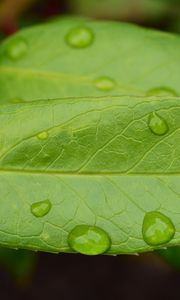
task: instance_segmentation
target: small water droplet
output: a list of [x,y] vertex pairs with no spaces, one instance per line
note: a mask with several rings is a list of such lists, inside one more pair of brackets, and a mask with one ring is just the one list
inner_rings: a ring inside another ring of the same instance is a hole
[[27,43],[21,38],[13,38],[8,44],[6,49],[6,53],[9,58],[13,60],[18,60],[25,56],[27,54],[28,48]]
[[40,133],[37,135],[37,138],[41,140],[45,140],[48,139],[49,135],[48,132],[45,131]]
[[75,251],[82,254],[89,255],[96,255],[101,254],[105,252],[110,248],[111,244],[110,238],[106,232],[100,228],[95,226],[82,225],[78,225],[71,231],[68,237],[68,242],[70,247]]
[[169,129],[166,121],[160,116],[155,112],[152,112],[149,116],[148,125],[150,129],[154,134],[159,135],[165,135],[168,131]]
[[94,33],[89,28],[85,27],[77,27],[72,29],[71,29],[67,35],[66,35],[65,39],[68,44],[69,45],[74,48],[84,48],[89,46],[93,43],[94,37]]
[[146,93],[147,96],[169,96],[171,97],[178,96],[176,91],[175,90],[168,87],[157,87],[152,89],[151,89],[148,91]]
[[175,228],[172,222],[168,217],[161,213],[156,211],[152,211],[147,213],[146,214],[143,221],[142,232],[144,241],[148,244],[154,246],[156,246],[168,243],[173,237],[175,233]]
[[114,80],[109,77],[103,76],[105,77],[100,77],[95,80],[95,84],[96,88],[103,91],[108,91],[106,92],[113,90],[115,88],[116,84]]
[[32,214],[36,217],[42,217],[46,215],[50,211],[51,207],[52,206],[50,201],[48,200],[44,200],[42,201],[33,203],[31,206],[31,210]]

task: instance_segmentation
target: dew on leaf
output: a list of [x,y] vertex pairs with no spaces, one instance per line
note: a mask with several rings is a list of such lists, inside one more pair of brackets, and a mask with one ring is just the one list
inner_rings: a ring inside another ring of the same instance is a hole
[[37,138],[41,140],[45,140],[48,139],[49,135],[47,131],[44,131],[40,133],[37,135]]
[[85,48],[89,46],[93,43],[94,39],[94,33],[89,28],[85,27],[78,27],[71,29],[67,35],[66,35],[65,39],[68,45],[74,48]]
[[147,213],[146,214],[143,221],[142,232],[144,241],[148,244],[154,246],[156,246],[168,243],[174,236],[175,232],[175,228],[173,223],[172,222],[168,217],[161,213],[156,211],[152,211]]
[[6,53],[8,57],[12,60],[18,60],[25,56],[27,54],[28,48],[27,43],[23,40],[25,39],[20,38],[16,38],[12,40],[8,43],[6,50]]
[[96,88],[102,91],[107,91],[107,92],[112,90],[114,89],[116,84],[114,80],[109,77],[105,76],[101,77],[100,77],[95,80],[95,84]]
[[165,135],[168,131],[169,130],[167,122],[160,116],[155,112],[153,112],[149,115],[148,124],[148,125],[150,129],[154,134],[159,135]]
[[105,231],[98,227],[94,226],[82,225],[78,225],[71,231],[68,237],[68,243],[71,248],[72,249],[77,252],[82,254],[89,255],[96,255],[104,253],[109,249],[111,245],[111,241],[109,236]]
[[51,202],[47,199],[48,200],[39,201],[41,202],[36,202],[31,205],[31,213],[36,217],[42,217],[49,213],[50,210],[52,205],[51,206]]
[[152,89],[151,89],[146,92],[146,95],[149,96],[168,96],[172,97],[176,96],[174,97],[178,96],[177,92],[173,89],[168,87],[157,87]]

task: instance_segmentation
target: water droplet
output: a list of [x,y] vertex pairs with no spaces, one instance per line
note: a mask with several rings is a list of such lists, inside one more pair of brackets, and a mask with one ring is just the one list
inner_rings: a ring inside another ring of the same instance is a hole
[[157,87],[152,89],[151,89],[148,91],[147,91],[146,95],[149,96],[169,96],[171,97],[178,96],[178,95],[175,90],[172,89],[167,87]]
[[82,254],[89,255],[96,255],[101,254],[105,252],[110,248],[111,244],[110,238],[106,232],[100,228],[95,226],[81,225],[77,225],[70,233],[68,239],[69,246],[75,251]]
[[107,92],[112,90],[114,89],[116,84],[114,80],[108,77],[104,76],[104,77],[97,78],[95,81],[95,85],[97,89],[104,91],[108,91]]
[[65,39],[68,44],[69,45],[74,48],[83,48],[87,47],[91,45],[94,39],[94,35],[92,31],[89,28],[85,27],[77,27],[70,30],[70,32],[66,35]]
[[152,132],[157,135],[165,135],[168,131],[169,129],[167,124],[166,121],[155,112],[152,112],[149,116],[148,125]]
[[33,203],[31,206],[31,210],[32,214],[36,217],[42,217],[46,215],[50,211],[51,207],[52,206],[50,201],[48,200],[44,200],[42,201]]
[[25,56],[27,52],[28,48],[27,43],[21,38],[13,38],[8,44],[6,49],[6,53],[9,58],[13,60],[18,60]]
[[37,138],[41,140],[45,140],[48,139],[49,135],[48,132],[45,131],[40,133],[37,135]]
[[152,245],[156,246],[168,243],[173,237],[175,233],[175,228],[172,222],[168,217],[161,213],[156,211],[146,213],[143,222],[142,232],[144,241],[148,244],[154,246]]

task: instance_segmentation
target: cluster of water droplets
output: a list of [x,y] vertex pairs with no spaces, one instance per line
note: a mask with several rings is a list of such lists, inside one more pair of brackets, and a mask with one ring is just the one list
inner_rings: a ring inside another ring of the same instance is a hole
[[[84,225],[78,225],[73,228],[68,235],[68,239],[67,241],[70,248],[75,252],[80,253],[86,255],[97,255],[105,253],[110,249],[112,244],[111,239],[108,233],[102,229],[96,226]],[[156,211],[152,211],[146,213],[143,220],[142,229],[142,237],[145,242],[149,245],[154,247],[161,246],[166,244],[172,240],[175,234],[175,227],[170,218],[160,212]],[[31,212],[36,218],[41,218],[47,215],[50,211],[52,207],[51,201],[47,199],[42,201],[36,202],[31,205]]]
[[[111,240],[109,234],[102,229],[96,226],[82,225],[78,225],[72,229],[68,236],[68,243],[71,249],[76,252],[88,255],[98,255],[107,252],[111,247]],[[142,227],[142,237],[147,244],[151,246],[158,246],[166,244],[172,240],[175,234],[175,227],[171,220],[165,215],[157,211],[153,211],[151,212],[147,212],[144,217]],[[91,46],[95,39],[95,36],[92,30],[87,27],[82,26],[71,29],[65,37],[67,45],[75,49],[87,48],[87,47]],[[6,53],[9,59],[14,60],[22,59],[28,53],[28,44],[22,37],[16,37],[11,40],[7,46]],[[157,112],[151,112],[148,117],[148,127],[153,134],[161,136],[166,134],[169,130],[169,126],[163,117]],[[50,200],[47,199],[42,201],[33,203],[31,206],[31,212],[35,217],[40,218],[44,217],[51,211],[52,205]],[[99,90],[107,92],[113,90],[116,86],[116,82],[113,78],[106,76],[99,76],[94,82],[95,87]],[[164,87],[158,87],[147,91],[146,96],[177,96],[177,93],[173,89]],[[49,139],[49,134],[46,130],[37,134],[37,138],[42,141]],[[16,98],[12,99],[12,103],[24,102],[20,99]]]
[[[95,35],[92,29],[86,26],[77,26],[69,30],[65,36],[65,41],[68,46],[75,49],[84,49],[90,47],[95,41]],[[6,54],[9,59],[13,60],[17,60],[21,59],[27,55],[28,51],[28,44],[24,38],[20,36],[16,36],[9,41],[6,48]],[[103,92],[107,92],[111,91],[116,88],[117,84],[115,79],[114,79],[109,76],[100,76],[94,80],[94,85],[98,90]],[[178,96],[175,90],[171,88],[167,87],[157,87],[149,90],[145,93],[148,96]]]

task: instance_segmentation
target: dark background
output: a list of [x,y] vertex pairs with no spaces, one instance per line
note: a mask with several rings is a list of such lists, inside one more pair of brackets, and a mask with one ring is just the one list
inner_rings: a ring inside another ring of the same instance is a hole
[[10,34],[22,27],[32,24],[44,21],[54,16],[58,16],[66,14],[87,16],[99,19],[107,19],[131,22],[168,31],[176,32],[180,33],[180,0],[0,0],[0,29],[1,33]]
[[128,256],[122,256],[110,257],[106,256],[90,257],[79,255],[60,254],[60,255],[41,253],[39,257],[36,269],[32,277],[28,282],[19,284],[12,278],[6,270],[0,268],[0,296],[2,300],[19,299],[24,299],[28,300],[37,299],[58,299],[63,300],[76,299],[80,300],[105,299],[113,299],[130,300],[134,299],[145,300],[159,299],[168,300],[172,300],[179,299],[180,273],[172,269],[157,257],[149,254],[141,255],[140,257]]
[[[108,256],[88,257],[80,255],[61,254],[59,255],[42,253],[34,254],[28,252],[0,249],[0,299],[6,300],[15,299],[24,299],[28,300],[37,299],[54,299],[67,300],[71,299],[78,300],[114,299],[165,300],[170,300],[180,299],[179,293],[180,281],[180,250],[172,251],[167,255],[165,252],[161,253],[161,257],[157,254],[145,254],[138,256],[120,256],[112,257]],[[68,0],[64,1],[56,0],[0,0],[0,40],[12,34],[23,27],[40,22],[43,22],[55,16],[60,16],[66,14],[90,16],[99,19],[107,19],[131,22],[146,26],[176,33],[180,33],[180,0]],[[171,265],[166,263],[162,256],[171,263]]]

